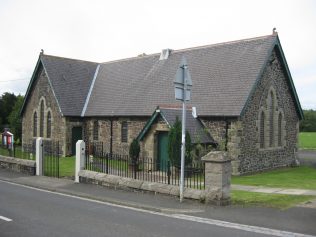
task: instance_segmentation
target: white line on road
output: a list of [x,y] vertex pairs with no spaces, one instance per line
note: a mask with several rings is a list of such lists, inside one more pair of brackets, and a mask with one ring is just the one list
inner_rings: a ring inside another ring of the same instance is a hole
[[0,220],[1,219],[8,222],[12,221],[13,220],[3,216],[0,216]]
[[8,181],[0,180],[0,182],[8,183],[14,185],[24,187],[26,188],[44,192],[58,195],[72,198],[91,202],[100,204],[132,210],[140,212],[148,213],[161,216],[184,220],[201,223],[227,228],[241,230],[249,232],[276,236],[283,237],[316,237],[312,235],[307,235],[299,233],[284,231],[280,230],[248,225],[212,219],[186,215],[182,214],[171,214],[163,213],[131,207],[102,201],[95,200],[87,198],[71,195],[43,189],[37,188],[15,183]]
[[185,215],[181,214],[174,214],[172,215],[176,218],[202,223],[223,227],[236,229],[257,233],[270,235],[284,237],[313,237],[315,236],[291,232],[261,227],[255,226],[246,225],[217,220],[192,216]]

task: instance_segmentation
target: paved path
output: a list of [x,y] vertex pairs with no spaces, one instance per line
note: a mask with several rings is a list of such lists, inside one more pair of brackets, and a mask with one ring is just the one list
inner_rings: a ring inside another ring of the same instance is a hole
[[300,150],[299,149],[298,154],[300,161],[301,165],[305,165],[310,166],[316,168],[316,150]]
[[316,196],[316,191],[314,190],[296,189],[275,188],[266,187],[260,186],[256,186],[238,185],[232,185],[232,189],[235,190],[240,190],[252,192],[267,193],[276,194],[280,194],[299,195],[307,195]]

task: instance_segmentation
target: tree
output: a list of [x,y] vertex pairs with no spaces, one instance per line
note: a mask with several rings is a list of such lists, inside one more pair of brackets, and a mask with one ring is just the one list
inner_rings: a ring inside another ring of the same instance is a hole
[[[181,151],[182,131],[182,125],[180,120],[176,116],[176,120],[174,124],[170,129],[168,137],[168,152],[169,158],[173,166],[180,168],[181,164]],[[192,147],[190,135],[186,130],[186,142],[185,161],[185,165],[191,165],[192,161],[191,153]]]
[[316,111],[312,110],[305,110],[303,111],[304,115],[304,119],[301,121],[300,126],[300,131],[303,132],[316,132]]
[[8,118],[10,114],[12,111],[14,105],[15,105],[17,98],[13,93],[6,92],[5,94],[4,92],[0,98],[0,119],[2,123],[0,125],[1,126],[0,129],[3,130],[4,126],[9,124],[9,122]]
[[21,140],[22,130],[22,121],[20,115],[20,111],[22,107],[24,99],[24,97],[20,95],[18,95],[15,103],[9,116],[8,115],[8,120],[10,127],[11,132],[14,134],[15,138],[16,141]]

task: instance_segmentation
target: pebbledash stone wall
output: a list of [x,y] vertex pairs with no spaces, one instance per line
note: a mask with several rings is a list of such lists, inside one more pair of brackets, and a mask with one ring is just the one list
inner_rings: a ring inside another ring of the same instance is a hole
[[[91,118],[85,119],[84,128],[84,140],[89,141],[93,141],[93,125],[96,120],[98,123],[98,141],[103,142],[104,148],[103,146],[104,151],[110,152],[111,128],[111,122],[112,124],[112,152],[117,154],[128,155],[129,151],[129,147],[133,139],[136,138],[145,125],[149,117],[116,117],[110,118],[104,117],[106,118]],[[122,122],[126,121],[128,125],[128,137],[127,142],[122,142],[121,137]]]
[[[283,66],[281,65],[280,58],[277,52],[274,52],[270,58],[262,77],[257,86],[255,92],[251,98],[245,111],[239,122],[236,123],[237,127],[236,132],[238,133],[235,144],[239,162],[238,173],[236,169],[234,174],[240,174],[259,171],[296,164],[297,160],[297,152],[299,125],[299,118],[295,106],[295,100],[291,93]],[[274,99],[273,112],[274,116],[272,134],[270,131],[271,125],[269,119],[269,94],[274,95]],[[262,110],[265,114],[264,123],[264,147],[260,147],[260,114]],[[281,144],[278,144],[278,114],[283,114],[281,126],[282,136]],[[274,141],[271,147],[269,143],[270,136],[274,136]]]
[[36,162],[31,160],[20,159],[11,157],[8,157],[0,155],[0,168],[9,170],[11,171],[23,173],[31,175],[35,175],[36,169]]
[[[49,140],[51,139],[60,141],[65,141],[66,129],[66,119],[62,116],[60,112],[56,101],[44,70],[40,68],[37,76],[31,89],[22,118],[22,145],[25,143],[29,143],[29,141],[36,138],[40,136],[40,105],[42,100],[44,104],[44,111],[43,138]],[[51,114],[51,138],[47,138],[47,115],[49,111]],[[33,136],[33,128],[34,122],[33,118],[35,111],[37,114],[37,136]],[[65,143],[63,142],[61,147],[63,155],[65,152]]]
[[214,139],[218,144],[218,150],[226,150],[228,156],[231,160],[232,170],[232,174],[237,175],[239,174],[239,166],[240,162],[239,160],[240,148],[239,150],[240,137],[242,129],[242,123],[236,118],[218,118],[210,117],[208,118],[203,118],[201,119],[203,123],[207,129]]

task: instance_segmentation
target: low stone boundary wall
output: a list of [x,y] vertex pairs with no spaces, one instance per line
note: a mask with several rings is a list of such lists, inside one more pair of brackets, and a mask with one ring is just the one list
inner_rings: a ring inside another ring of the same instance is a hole
[[[183,197],[187,199],[194,199],[202,202],[215,204],[216,205],[228,205],[230,204],[231,168],[231,161],[228,157],[226,152],[220,151],[213,151],[202,157],[202,160],[205,164],[205,190],[201,190],[189,188],[184,188]],[[176,196],[180,196],[180,190],[179,186],[151,182],[117,176],[85,170],[85,145],[84,141],[80,140],[76,144],[76,158],[75,181],[77,183],[87,183],[116,188],[142,190],[152,192]]]
[[[107,187],[126,189],[131,189],[142,190],[155,193],[167,194],[168,195],[179,196],[180,193],[179,186],[164,184],[153,182],[143,181],[130,178],[126,178],[107,174],[101,173],[85,170],[80,170],[79,173],[79,177],[80,183],[85,183],[94,184]],[[188,188],[184,188],[184,198],[190,199],[194,199],[203,202],[205,201],[205,190],[200,190]]]
[[31,175],[35,175],[36,167],[36,162],[32,160],[18,159],[18,158],[3,156],[0,155],[0,168],[10,170],[17,172],[23,173]]

